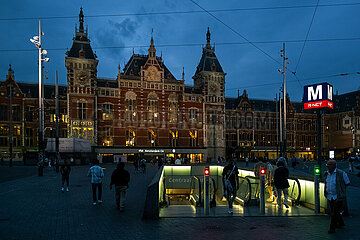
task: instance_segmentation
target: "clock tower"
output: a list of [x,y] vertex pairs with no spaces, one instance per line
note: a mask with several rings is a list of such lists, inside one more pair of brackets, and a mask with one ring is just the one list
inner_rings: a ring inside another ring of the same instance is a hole
[[205,104],[204,104],[206,116],[206,130],[203,137],[206,138],[205,145],[208,149],[207,156],[213,160],[217,160],[218,157],[225,157],[225,133],[224,129],[225,123],[225,74],[215,54],[215,46],[211,46],[210,40],[211,36],[209,28],[208,28],[206,36],[207,43],[202,52],[202,56],[195,73],[193,77],[194,81],[194,87],[200,91],[201,91],[204,97]]
[[84,29],[84,15],[81,7],[79,17],[79,28],[75,27],[75,35],[71,49],[66,52],[65,63],[67,70],[67,97],[68,107],[67,111],[68,115],[68,136],[78,138],[90,139],[95,144],[97,138],[96,134],[97,90],[97,70],[98,60],[91,47],[87,29]]

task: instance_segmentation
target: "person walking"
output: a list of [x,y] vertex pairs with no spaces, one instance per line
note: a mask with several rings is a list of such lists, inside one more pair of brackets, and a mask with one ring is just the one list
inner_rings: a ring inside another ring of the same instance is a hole
[[125,169],[125,163],[121,162],[117,163],[117,167],[113,172],[111,178],[110,186],[110,190],[112,189],[112,185],[115,185],[116,205],[117,209],[121,210],[120,211],[120,212],[124,212],[125,211],[126,197],[126,191],[128,187],[128,184],[130,180],[130,176],[129,172]]
[[286,208],[289,208],[288,201],[288,189],[290,186],[288,182],[289,172],[289,171],[285,166],[285,165],[284,161],[280,160],[279,160],[277,164],[277,168],[274,173],[274,183],[276,190],[277,196],[277,200],[278,208],[282,210],[282,193],[284,196],[284,200],[283,204],[284,204]]
[[62,166],[61,164],[60,172],[62,177],[62,184],[61,191],[64,192],[65,190],[64,185],[66,181],[66,191],[69,192],[69,177],[71,169],[69,160],[65,160],[65,162]]
[[[104,173],[102,167],[99,166],[99,160],[95,160],[92,167],[89,169],[88,173],[88,177],[91,177],[92,190],[93,198],[93,205],[101,204],[102,202],[102,180],[104,176]],[[97,199],[96,193],[98,189],[98,197]]]
[[337,169],[335,160],[328,160],[326,166],[328,170],[324,173],[325,183],[324,194],[328,201],[329,206],[330,204],[331,219],[330,228],[328,231],[329,234],[336,233],[335,228],[340,228],[344,226],[344,221],[340,213],[341,209],[343,205],[346,200],[346,187],[350,185],[350,181],[347,175],[343,170]]
[[228,165],[224,167],[222,174],[222,179],[224,190],[224,195],[228,201],[229,207],[228,213],[232,214],[233,212],[233,202],[236,196],[239,186],[238,173],[239,175],[238,169],[236,165],[232,159],[230,159]]
[[293,170],[295,171],[295,170],[297,163],[297,159],[294,155],[291,160]]

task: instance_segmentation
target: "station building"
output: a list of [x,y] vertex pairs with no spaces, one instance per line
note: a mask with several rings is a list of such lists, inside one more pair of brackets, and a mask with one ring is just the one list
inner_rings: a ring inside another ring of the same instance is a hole
[[[193,162],[216,161],[219,157],[240,159],[246,157],[265,156],[275,159],[277,152],[277,127],[279,123],[275,100],[250,99],[246,90],[236,98],[225,98],[225,74],[215,53],[215,47],[211,45],[211,35],[208,28],[206,35],[206,44],[203,48],[198,66],[194,67],[193,86],[185,85],[184,72],[181,79],[176,79],[164,63],[162,56],[157,55],[153,36],[151,36],[147,55],[133,54],[123,68],[118,67],[118,75],[111,80],[97,76],[98,59],[91,47],[88,30],[84,28],[84,16],[81,8],[79,16],[79,28],[75,28],[75,36],[70,50],[66,52],[65,63],[67,71],[67,85],[59,87],[60,137],[89,139],[102,162],[113,161],[115,155],[127,155],[129,160],[140,157],[149,159],[183,157]],[[0,83],[0,154],[6,158],[9,152],[9,126],[10,114],[9,93],[10,85],[13,93],[12,102],[13,146],[15,157],[21,158],[23,152],[37,151],[38,115],[38,83],[26,83],[15,81],[14,71],[10,66],[5,80]],[[335,111],[324,114],[324,149],[335,149],[338,157],[357,151],[359,120],[359,91],[347,94],[334,96]],[[287,140],[288,158],[292,155],[312,160],[316,154],[316,113],[303,110],[303,104],[299,102],[291,102],[287,95]],[[44,85],[45,137],[55,137],[55,85]]]

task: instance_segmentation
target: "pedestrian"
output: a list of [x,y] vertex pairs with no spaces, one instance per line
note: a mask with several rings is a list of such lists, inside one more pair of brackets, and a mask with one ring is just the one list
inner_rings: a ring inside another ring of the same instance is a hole
[[224,196],[225,196],[228,202],[229,208],[228,213],[231,214],[233,213],[233,202],[237,194],[237,191],[239,187],[239,183],[238,176],[239,172],[237,167],[233,160],[232,159],[230,159],[228,165],[224,167],[222,174],[222,179],[224,192]]
[[178,157],[175,161],[175,165],[181,165],[181,161]]
[[[102,180],[104,176],[104,173],[102,167],[99,166],[99,160],[95,160],[93,163],[93,166],[89,169],[88,173],[88,177],[91,177],[92,190],[93,198],[93,205],[100,204],[102,203]],[[98,189],[98,197],[97,199],[96,193]]]
[[331,218],[330,228],[328,231],[329,234],[335,233],[335,228],[340,228],[344,226],[344,222],[340,212],[341,212],[343,204],[347,204],[343,201],[346,201],[346,187],[350,185],[350,181],[347,175],[343,170],[337,169],[335,160],[329,160],[325,166],[329,169],[324,173],[325,183],[324,194],[327,199],[330,206]]
[[274,166],[272,160],[268,160],[268,162],[266,166],[266,170],[265,181],[269,194],[269,199],[267,200],[273,202],[273,187],[272,189],[273,181],[272,174]]
[[297,163],[297,159],[294,155],[291,160],[293,170],[295,171],[295,170]]
[[277,168],[274,173],[274,183],[276,190],[277,196],[277,200],[278,208],[282,210],[282,193],[284,196],[284,200],[283,204],[284,204],[286,208],[289,208],[288,201],[288,189],[290,186],[288,182],[289,172],[289,171],[285,166],[285,165],[284,161],[280,160],[279,160],[277,164]]
[[245,160],[246,164],[246,167],[250,166],[249,165],[249,158],[247,156]]
[[61,191],[64,192],[65,190],[64,185],[66,180],[66,191],[69,192],[69,177],[71,169],[69,160],[68,159],[63,163],[65,164],[61,165],[60,171],[62,178],[62,184]]
[[354,172],[354,165],[355,157],[353,156],[352,155],[349,159],[349,172]]
[[124,169],[126,163],[120,162],[117,165],[117,167],[113,172],[111,177],[110,190],[112,189],[112,185],[115,185],[116,205],[117,209],[121,210],[120,211],[120,212],[124,212],[125,211],[126,197],[126,191],[128,187],[128,184],[130,180],[130,175],[128,171]]

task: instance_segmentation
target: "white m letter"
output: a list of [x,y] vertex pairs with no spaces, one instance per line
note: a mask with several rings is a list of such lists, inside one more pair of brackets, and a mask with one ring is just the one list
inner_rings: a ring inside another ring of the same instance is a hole
[[309,87],[308,90],[308,101],[320,99],[322,99],[322,85],[317,85],[315,93],[313,87]]

